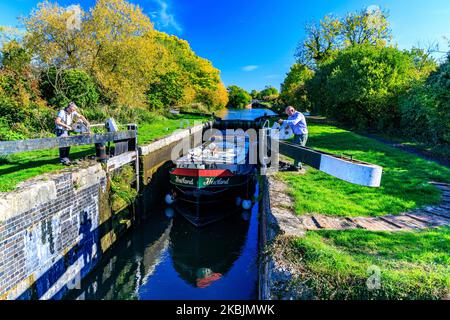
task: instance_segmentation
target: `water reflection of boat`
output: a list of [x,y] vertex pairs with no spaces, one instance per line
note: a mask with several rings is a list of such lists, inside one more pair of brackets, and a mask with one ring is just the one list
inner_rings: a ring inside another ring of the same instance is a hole
[[245,244],[249,227],[249,222],[244,220],[240,215],[235,215],[217,224],[212,225],[207,228],[200,229],[196,228],[183,219],[175,218],[173,224],[170,234],[171,243],[170,252],[172,256],[174,268],[179,273],[180,277],[196,288],[206,288],[219,281],[230,271],[234,264],[241,254]]
[[143,227],[133,234],[129,234],[126,238],[117,243],[114,249],[114,254],[110,256],[108,260],[104,260],[96,269],[94,273],[90,275],[83,281],[81,290],[74,290],[68,293],[65,299],[71,300],[75,299],[92,300],[96,299],[113,300],[139,299],[139,288],[148,281],[161,261],[162,255],[166,251],[169,246],[170,240],[170,232],[172,225],[172,220],[166,219],[161,219],[156,212],[155,216],[145,223],[145,233]]

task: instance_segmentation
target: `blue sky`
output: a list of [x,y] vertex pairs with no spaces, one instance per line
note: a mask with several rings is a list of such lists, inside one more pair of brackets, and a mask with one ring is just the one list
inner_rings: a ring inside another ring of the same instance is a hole
[[[297,45],[304,35],[303,26],[312,19],[318,20],[328,13],[340,15],[372,5],[376,5],[390,12],[390,20],[395,43],[401,48],[408,48],[420,44],[424,46],[433,41],[440,41],[442,51],[448,50],[447,43],[442,37],[450,38],[450,0],[396,0],[386,1],[344,0],[340,1],[320,0],[312,1],[292,0],[133,0],[131,2],[139,4],[151,18],[157,29],[176,35],[189,41],[194,51],[199,55],[212,61],[214,65],[222,71],[222,78],[226,85],[236,84],[247,89],[262,89],[267,85],[279,86],[294,60],[294,52]],[[33,0],[0,0],[0,25],[18,26],[17,17],[28,14],[39,1]],[[60,5],[79,4],[86,8],[93,4],[94,0],[59,0]]]

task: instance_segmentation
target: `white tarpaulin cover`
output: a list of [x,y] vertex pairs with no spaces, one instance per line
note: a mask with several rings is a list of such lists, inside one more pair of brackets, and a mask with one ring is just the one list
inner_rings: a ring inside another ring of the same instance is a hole
[[272,128],[272,137],[276,139],[276,138],[274,135],[277,129],[278,131],[279,129],[279,135],[278,139],[281,140],[289,140],[295,137],[292,129],[289,125],[290,124],[285,123],[282,125],[278,124],[280,123],[275,123]]

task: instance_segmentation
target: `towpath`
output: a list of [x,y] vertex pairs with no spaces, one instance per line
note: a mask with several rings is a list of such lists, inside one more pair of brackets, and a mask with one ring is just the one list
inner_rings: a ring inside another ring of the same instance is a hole
[[299,236],[303,235],[306,231],[329,230],[344,230],[363,229],[371,231],[384,231],[393,232],[418,230],[438,227],[450,225],[450,184],[434,182],[430,182],[442,191],[442,196],[441,203],[437,205],[424,207],[408,212],[397,215],[389,215],[378,217],[334,217],[318,214],[313,214],[298,216],[293,213],[294,204],[294,200],[288,196],[288,186],[283,182],[275,178],[271,178],[270,183],[271,205],[272,215],[279,223],[284,234],[288,235]]

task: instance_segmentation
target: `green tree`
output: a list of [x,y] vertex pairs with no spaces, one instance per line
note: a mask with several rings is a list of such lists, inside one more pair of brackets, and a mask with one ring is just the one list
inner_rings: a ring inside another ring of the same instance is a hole
[[423,141],[432,144],[450,144],[450,54],[445,63],[442,64],[437,71],[432,73],[425,83],[419,82],[406,94],[400,99],[401,127],[404,134],[414,138],[419,141]]
[[259,99],[260,95],[260,92],[258,90],[254,89],[253,89],[250,94],[253,100],[254,99]]
[[277,98],[278,98],[279,92],[275,87],[271,86],[266,86],[258,95],[260,100],[273,100]]
[[232,85],[227,88],[228,92],[229,100],[227,107],[228,108],[242,109],[250,103],[252,99],[249,93],[244,89],[234,85]]
[[84,109],[91,109],[97,106],[99,99],[99,94],[95,83],[92,77],[82,70],[76,69],[59,70],[56,68],[52,68],[41,75],[40,87],[42,95],[49,103],[51,105],[58,107],[65,107],[69,102],[73,101],[80,107]]
[[327,15],[319,22],[312,22],[307,24],[305,28],[306,36],[305,40],[299,44],[295,55],[299,64],[305,65],[312,69],[316,68],[319,64],[327,61],[332,58],[334,52],[340,48],[341,44],[339,37],[342,32],[342,25],[340,20],[336,16]]
[[365,44],[352,46],[339,52],[334,60],[322,66],[311,80],[306,83],[309,100],[313,103],[314,110],[331,117],[348,125],[381,130],[395,130],[400,124],[400,115],[398,107],[398,97],[406,92],[415,81],[427,76],[418,71],[410,54],[391,47],[382,47]]
[[388,19],[388,13],[375,6],[373,9],[369,8],[364,9],[358,12],[353,12],[346,15],[341,21],[342,37],[345,45],[348,46],[360,44],[385,45],[390,41],[392,37]]
[[161,110],[166,107],[166,108],[175,106],[183,100],[184,94],[184,88],[186,84],[180,74],[174,71],[171,71],[159,77],[158,81],[151,84],[147,93],[149,107],[153,110]]
[[308,23],[305,28],[306,36],[304,40],[299,44],[295,55],[298,63],[306,66],[311,69],[317,69],[321,64],[329,62],[335,57],[338,51],[346,47],[361,44],[368,44],[385,46],[392,38],[388,18],[388,13],[377,8],[373,9],[367,8],[359,11],[348,13],[345,17],[341,18],[331,15],[327,15],[318,23],[314,22]]
[[314,72],[304,65],[298,64],[294,64],[291,68],[284,81],[281,87],[281,92],[280,97],[284,102],[285,104],[293,106],[297,109],[305,111],[310,109],[310,103],[307,97],[307,92],[305,86],[305,82],[309,80],[314,76]]

